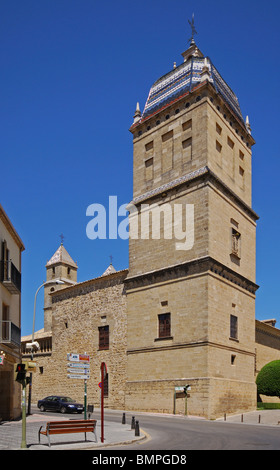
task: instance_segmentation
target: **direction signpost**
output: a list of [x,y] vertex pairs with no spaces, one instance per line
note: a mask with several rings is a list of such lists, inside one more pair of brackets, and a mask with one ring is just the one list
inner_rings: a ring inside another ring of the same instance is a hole
[[88,354],[84,354],[69,353],[71,354],[67,354],[67,362],[68,360],[67,369],[67,373],[68,371],[67,377],[71,379],[84,379],[84,419],[87,419],[87,381],[90,377],[90,358]]
[[104,379],[107,373],[107,367],[105,362],[102,362],[101,365],[101,441],[103,444],[104,440]]

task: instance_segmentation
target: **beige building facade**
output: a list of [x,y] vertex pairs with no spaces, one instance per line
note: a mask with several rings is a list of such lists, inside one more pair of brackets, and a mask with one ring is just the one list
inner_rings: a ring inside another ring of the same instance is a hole
[[18,418],[21,414],[21,402],[20,387],[18,383],[14,381],[14,366],[21,361],[21,273],[21,255],[25,248],[23,243],[2,206],[0,204],[0,242],[1,246],[0,261],[0,421],[14,419]]
[[[88,401],[98,406],[100,395],[99,387],[101,362],[106,362],[108,373],[106,380],[106,406],[119,409],[186,413],[186,398],[175,390],[179,387],[190,386],[187,398],[187,413],[212,419],[227,413],[245,412],[257,408],[256,374],[265,363],[272,359],[280,359],[280,331],[272,324],[255,321],[255,298],[258,287],[255,279],[257,215],[251,206],[252,162],[252,147],[254,143],[248,118],[243,119],[236,96],[211,62],[192,41],[189,48],[182,54],[183,62],[153,84],[143,111],[137,106],[131,130],[133,138],[133,197],[130,206],[129,270],[116,271],[112,266],[100,277],[81,283],[72,278],[73,285],[61,286],[59,290],[45,290],[45,330],[37,335],[41,342],[50,346],[48,350],[40,349],[36,354],[38,366],[33,385],[33,399],[52,394],[68,394],[81,401],[83,394],[82,382],[67,377],[67,353],[88,353],[91,358],[91,374],[88,383]],[[61,280],[63,261],[59,259],[54,272],[52,262],[47,264],[47,281],[54,281],[56,274]],[[23,347],[29,339],[23,337]]]
[[[163,227],[159,240],[152,237],[153,219],[150,225],[147,239],[136,238],[130,241],[129,273],[126,282],[128,309],[128,373],[126,406],[132,408],[141,401],[141,409],[159,408],[163,411],[170,411],[170,390],[185,383],[191,386],[189,405],[195,414],[212,418],[227,412],[255,409],[256,403],[256,391],[254,369],[255,346],[255,247],[257,216],[251,207],[251,148],[254,142],[248,127],[243,120],[236,97],[210,61],[193,43],[183,54],[184,63],[159,79],[152,87],[142,115],[139,110],[132,128],[134,147],[134,178],[133,203],[139,210],[133,216],[141,227],[145,205],[155,205],[158,210],[172,209],[174,236],[166,238]],[[179,222],[185,228],[185,244],[175,240],[176,207],[185,208],[185,216]],[[169,324],[164,334],[160,331],[165,317]],[[187,218],[187,208],[192,208],[192,217]],[[136,346],[133,340],[136,332],[139,340]]]

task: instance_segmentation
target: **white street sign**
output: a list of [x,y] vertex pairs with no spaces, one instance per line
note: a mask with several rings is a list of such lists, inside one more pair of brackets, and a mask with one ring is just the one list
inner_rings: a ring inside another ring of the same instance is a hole
[[89,375],[89,370],[87,369],[81,369],[71,368],[67,368],[67,370],[68,372],[80,375],[81,374],[85,374]]
[[89,375],[81,374],[67,374],[67,377],[73,379],[89,379],[90,377]]
[[86,363],[82,363],[78,362],[80,363],[68,363],[67,366],[70,367],[78,369],[88,369],[90,368],[90,364]]

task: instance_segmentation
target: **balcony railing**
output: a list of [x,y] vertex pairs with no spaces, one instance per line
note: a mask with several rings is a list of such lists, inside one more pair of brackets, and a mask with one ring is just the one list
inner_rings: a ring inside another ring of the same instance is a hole
[[21,329],[15,325],[15,324],[10,321],[0,321],[0,343],[5,344],[7,344],[13,348],[17,348],[20,347],[21,341]]
[[14,265],[11,260],[5,261],[6,260],[1,260],[0,271],[0,280],[4,286],[8,289],[10,293],[15,294],[17,294],[21,292],[21,274],[18,270]]

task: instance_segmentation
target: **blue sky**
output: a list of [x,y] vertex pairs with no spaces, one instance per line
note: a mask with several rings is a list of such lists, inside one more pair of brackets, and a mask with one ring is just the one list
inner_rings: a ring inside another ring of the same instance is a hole
[[[174,60],[179,65],[191,34],[188,22],[194,12],[197,32],[196,43],[204,54],[209,56],[223,77],[238,96],[243,116],[249,115],[255,144],[253,148],[253,208],[260,216],[257,231],[257,283],[261,286],[257,293],[256,319],[276,318],[280,328],[279,287],[279,193],[278,175],[280,167],[279,124],[279,33],[280,1],[237,0],[233,3],[222,0],[143,0],[139,2],[105,0],[101,2],[94,0],[1,0],[0,5],[0,146],[1,172],[0,201],[26,246],[22,259],[22,335],[31,333],[35,290],[45,281],[45,264],[59,246],[61,232],[65,237],[64,245],[78,265],[78,280],[83,281],[101,275],[109,265],[111,254],[116,269],[128,268],[128,242],[124,240],[89,240],[86,235],[86,208],[94,202],[108,207],[109,195],[118,196],[118,206],[132,200],[132,137],[129,131],[137,101],[143,109],[150,88],[154,81],[172,69]],[[38,296],[35,330],[43,328],[43,289]]]

